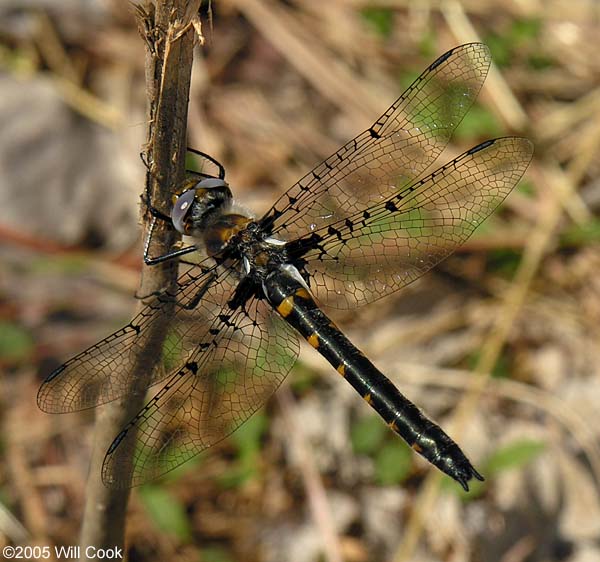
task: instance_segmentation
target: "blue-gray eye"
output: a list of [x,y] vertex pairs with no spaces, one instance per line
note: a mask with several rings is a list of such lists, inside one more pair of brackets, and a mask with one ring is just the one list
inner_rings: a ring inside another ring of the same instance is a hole
[[208,189],[220,187],[228,187],[228,183],[223,180],[218,178],[209,178],[202,180],[196,185],[196,189],[201,188],[206,188]]
[[171,217],[174,227],[181,233],[185,233],[185,219],[190,209],[195,196],[196,190],[193,188],[182,193],[177,199],[171,213]]

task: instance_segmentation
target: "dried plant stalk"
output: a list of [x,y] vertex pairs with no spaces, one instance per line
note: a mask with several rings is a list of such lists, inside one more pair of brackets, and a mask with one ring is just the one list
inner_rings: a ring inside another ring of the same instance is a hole
[[[169,187],[183,180],[186,145],[186,128],[193,50],[200,29],[197,15],[200,1],[190,2],[186,0],[149,0],[134,6],[141,34],[146,43],[146,77],[148,102],[146,160],[149,164],[146,187],[154,205],[166,209],[170,204]],[[106,488],[101,481],[101,467],[108,446],[123,426],[141,408],[150,370],[147,357],[157,353],[165,336],[168,320],[167,314],[162,325],[153,325],[154,332],[147,340],[147,345],[139,350],[138,372],[130,378],[135,386],[124,398],[105,407],[97,421],[95,441],[86,496],[86,503],[80,540],[82,556],[85,560],[85,548],[90,545],[99,548],[122,548],[124,541],[125,516],[129,494],[125,491]],[[174,287],[177,276],[176,263],[143,268],[139,294],[149,295],[157,291]],[[167,251],[173,244],[175,235],[169,227],[159,225],[152,238],[157,251]],[[143,204],[143,220],[147,236],[150,218]],[[140,302],[138,310],[144,305]]]

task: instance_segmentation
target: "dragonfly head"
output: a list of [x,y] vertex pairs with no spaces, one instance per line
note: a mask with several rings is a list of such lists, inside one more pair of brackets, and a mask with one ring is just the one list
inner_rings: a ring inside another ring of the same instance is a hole
[[224,180],[216,178],[208,178],[202,180],[180,194],[175,201],[171,214],[171,218],[176,229],[183,234],[190,234],[196,230],[204,228],[208,219],[232,202],[232,194],[228,185]]

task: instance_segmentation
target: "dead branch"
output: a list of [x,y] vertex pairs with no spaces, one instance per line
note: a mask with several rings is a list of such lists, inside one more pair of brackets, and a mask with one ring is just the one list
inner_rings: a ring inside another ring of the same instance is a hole
[[[146,73],[148,108],[147,115],[148,126],[145,153],[149,168],[146,180],[153,204],[160,208],[168,208],[170,204],[169,187],[183,181],[186,146],[186,123],[194,41],[199,30],[198,11],[200,0],[193,2],[182,0],[148,0],[134,6],[141,34],[146,43]],[[148,361],[140,358],[157,353],[165,336],[168,320],[165,316],[165,323],[155,327],[145,346],[138,351],[140,369],[131,379],[135,384],[128,396],[104,408],[97,421],[95,441],[87,490],[84,517],[80,541],[82,556],[85,560],[85,547],[92,545],[98,548],[123,547],[126,509],[129,495],[127,491],[106,488],[101,481],[101,467],[106,450],[119,431],[143,405],[144,392],[135,391],[147,387],[149,374]],[[177,276],[176,263],[143,268],[139,294],[148,295],[174,286]],[[160,224],[155,232],[154,245],[157,251],[167,251],[175,240],[175,235],[169,227]],[[143,204],[143,222],[147,236],[150,223],[150,218]]]

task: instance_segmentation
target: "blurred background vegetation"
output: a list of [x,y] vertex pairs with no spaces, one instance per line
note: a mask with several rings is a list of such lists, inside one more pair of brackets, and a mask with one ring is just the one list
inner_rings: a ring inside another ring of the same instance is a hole
[[[479,39],[490,47],[495,65],[476,104],[459,128],[444,161],[488,137],[517,133],[533,139],[537,152],[525,178],[503,206],[454,257],[399,294],[360,310],[334,315],[347,334],[402,390],[449,430],[487,479],[466,495],[450,480],[436,488],[436,471],[412,454],[313,350],[305,349],[283,389],[230,439],[156,483],[134,490],[128,517],[128,559],[211,562],[422,561],[584,562],[600,560],[600,274],[600,36],[600,4],[592,0],[532,1],[292,0],[221,0],[201,8],[205,46],[197,48],[190,101],[189,145],[218,157],[239,200],[258,214],[316,163],[370,124],[429,63],[452,46]],[[144,50],[129,3],[118,1],[32,0],[0,3],[0,542],[8,544],[74,545],[79,531],[94,412],[51,417],[36,410],[35,395],[42,377],[72,355],[130,320],[140,266],[139,200],[145,173],[139,155],[145,136]]]

